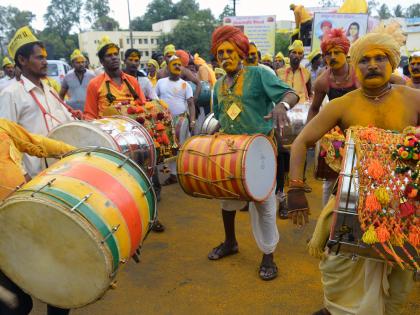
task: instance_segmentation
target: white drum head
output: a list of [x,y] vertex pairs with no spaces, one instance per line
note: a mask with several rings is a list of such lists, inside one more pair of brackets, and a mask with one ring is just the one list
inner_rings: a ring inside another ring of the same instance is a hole
[[245,154],[244,165],[245,185],[249,195],[256,201],[262,201],[266,199],[274,188],[276,179],[276,155],[273,146],[267,138],[263,136],[257,136],[250,143]]
[[97,146],[109,148],[118,151],[118,148],[114,140],[104,131],[97,127],[93,124],[88,122],[79,121],[75,121],[62,124],[53,129],[48,135],[48,137],[53,139],[62,141],[76,147]]
[[[7,201],[0,210],[0,222],[5,223],[0,225],[0,269],[13,281],[26,292],[47,303],[63,308],[71,308],[80,307],[95,301],[102,296],[109,287],[112,270],[112,257],[109,251],[101,244],[98,235],[80,215],[52,202],[30,197],[29,193],[25,196],[13,197]],[[74,219],[78,216],[78,221]]]

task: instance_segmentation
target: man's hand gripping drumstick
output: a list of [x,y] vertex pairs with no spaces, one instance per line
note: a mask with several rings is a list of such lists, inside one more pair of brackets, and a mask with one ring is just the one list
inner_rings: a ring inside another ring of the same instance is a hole
[[295,93],[291,92],[285,94],[283,98],[274,108],[267,116],[263,116],[265,120],[273,119],[273,128],[281,134],[283,128],[289,125],[290,121],[287,115],[287,111],[289,108],[286,108],[286,103],[290,106],[290,110],[298,102],[299,98]]

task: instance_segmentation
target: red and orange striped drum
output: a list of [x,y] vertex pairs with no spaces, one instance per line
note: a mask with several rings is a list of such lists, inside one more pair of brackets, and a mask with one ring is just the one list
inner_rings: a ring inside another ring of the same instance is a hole
[[194,136],[188,139],[180,150],[177,161],[178,180],[184,191],[189,195],[196,197],[253,201],[262,201],[266,199],[275,187],[276,177],[276,152],[271,142],[266,136],[258,134],[250,136],[244,135],[215,134],[211,135]]
[[156,200],[152,185],[144,171],[133,161],[120,153],[104,148],[94,148],[75,151],[42,172],[7,199],[0,206],[0,221],[8,223],[0,225],[0,269],[22,289],[44,302],[63,308],[72,308],[84,306],[97,300],[108,290],[122,263],[126,263],[143,242],[156,216]]

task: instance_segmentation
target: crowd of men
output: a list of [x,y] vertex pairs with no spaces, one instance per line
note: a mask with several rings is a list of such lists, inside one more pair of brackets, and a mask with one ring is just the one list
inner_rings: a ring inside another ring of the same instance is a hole
[[[320,50],[314,50],[307,56],[308,64],[303,66],[304,48],[308,42],[307,32],[310,24],[303,7],[291,5],[301,30],[300,39],[294,40],[288,48],[288,54],[261,55],[256,44],[249,41],[242,31],[232,26],[219,27],[213,32],[211,50],[214,62],[207,62],[202,58],[168,44],[161,54],[155,54],[147,64],[147,69],[139,69],[141,54],[136,48],[124,51],[124,60],[120,61],[120,48],[107,37],[100,39],[97,52],[101,65],[101,69],[89,69],[88,59],[77,48],[70,57],[72,69],[64,78],[58,92],[47,82],[47,52],[44,44],[35,37],[27,26],[19,30],[9,44],[9,57],[5,57],[2,65],[5,76],[0,80],[0,156],[0,168],[10,175],[0,180],[0,200],[6,198],[15,187],[35,176],[41,171],[40,157],[59,155],[75,148],[60,142],[45,138],[51,129],[64,122],[79,119],[91,120],[114,115],[119,106],[126,102],[140,106],[151,100],[162,99],[167,103],[174,120],[189,116],[189,129],[194,130],[200,109],[197,103],[204,81],[213,89],[212,110],[220,126],[220,131],[229,134],[252,134],[261,133],[274,138],[281,137],[281,131],[288,123],[287,112],[297,104],[306,104],[309,108],[308,123],[292,145],[291,151],[279,146],[278,150],[279,172],[277,187],[264,202],[250,202],[249,209],[254,237],[262,255],[258,276],[264,280],[272,280],[279,274],[273,255],[279,240],[276,217],[278,207],[282,218],[291,218],[294,224],[303,225],[308,222],[309,207],[304,194],[311,190],[305,182],[306,151],[331,129],[338,125],[343,130],[355,125],[370,126],[401,131],[406,127],[420,124],[420,52],[412,53],[409,60],[410,77],[403,77],[396,72],[400,58],[400,44],[394,37],[381,31],[369,33],[351,45],[342,29],[332,29],[322,41]],[[362,258],[356,263],[342,257],[324,254],[320,264],[325,294],[325,308],[313,314],[398,314],[412,285],[411,273],[381,263],[373,264]],[[213,261],[239,252],[235,233],[235,211],[247,207],[247,202],[223,200],[221,206],[225,238],[221,244],[210,251],[208,258]],[[29,314],[32,307],[31,297],[0,272],[0,314]],[[332,187],[337,178],[330,178],[324,182],[324,211],[331,211]],[[308,246],[323,253],[327,236],[314,234]],[[163,185],[169,185],[177,182],[175,163],[169,162],[170,175]],[[67,314],[71,311],[48,305],[48,314]],[[290,180],[285,198],[285,175],[288,171]],[[164,226],[158,222],[155,230],[163,232]],[[159,180],[155,178],[154,188],[160,190]],[[17,158],[10,155],[10,147],[14,148]],[[234,106],[237,114],[234,118],[230,113]],[[285,168],[290,157],[290,170]],[[195,83],[194,91],[188,82]],[[19,152],[24,153],[23,163]]]

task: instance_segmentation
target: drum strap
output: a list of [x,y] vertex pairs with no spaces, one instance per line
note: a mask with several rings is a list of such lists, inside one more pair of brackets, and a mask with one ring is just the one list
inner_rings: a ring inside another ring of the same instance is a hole
[[[106,86],[107,92],[106,97],[109,103],[112,104],[116,99],[116,98],[112,93],[110,89],[110,81],[106,81]],[[127,79],[123,79],[123,81],[127,86],[130,92],[134,99],[135,100],[139,99],[139,97],[135,90],[134,89],[129,83]]]

